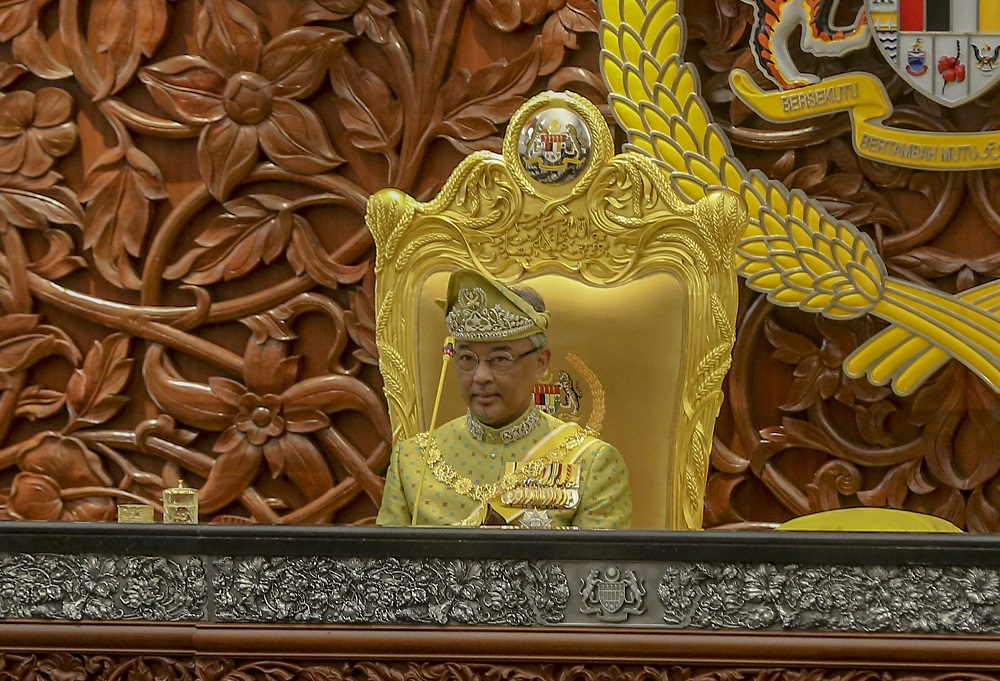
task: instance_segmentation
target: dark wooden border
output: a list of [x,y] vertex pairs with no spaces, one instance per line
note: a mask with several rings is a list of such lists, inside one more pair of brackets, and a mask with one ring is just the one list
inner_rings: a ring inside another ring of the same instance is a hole
[[624,628],[607,629],[559,627],[536,630],[502,628],[302,627],[61,623],[33,622],[0,623],[0,650],[5,652],[94,654],[130,654],[277,660],[348,661],[364,660],[475,663],[543,663],[685,665],[949,670],[975,671],[1000,670],[1000,636],[921,636],[873,634],[815,634],[811,633],[658,631]]

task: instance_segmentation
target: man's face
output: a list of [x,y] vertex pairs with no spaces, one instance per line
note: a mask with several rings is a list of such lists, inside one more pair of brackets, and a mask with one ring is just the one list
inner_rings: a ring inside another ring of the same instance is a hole
[[[511,341],[485,342],[458,342],[456,349],[456,358],[464,354],[476,355],[479,361],[473,369],[464,371],[459,368],[458,375],[463,399],[474,416],[485,425],[496,428],[502,427],[516,420],[533,402],[533,387],[544,374],[547,368],[551,354],[547,348],[532,352],[532,344],[527,338]],[[515,359],[506,371],[494,371],[486,359],[506,355]]]

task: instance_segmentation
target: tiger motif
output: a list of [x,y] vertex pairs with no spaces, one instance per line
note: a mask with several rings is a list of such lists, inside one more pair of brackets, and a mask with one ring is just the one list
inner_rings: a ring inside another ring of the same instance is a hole
[[782,89],[792,89],[819,82],[819,76],[799,72],[789,52],[789,42],[796,29],[801,28],[801,49],[818,57],[837,56],[865,47],[870,39],[870,31],[863,6],[859,11],[853,26],[841,28],[832,25],[831,17],[835,15],[840,0],[743,0],[743,2],[754,7],[754,23],[752,31],[751,49],[758,68],[772,81]]

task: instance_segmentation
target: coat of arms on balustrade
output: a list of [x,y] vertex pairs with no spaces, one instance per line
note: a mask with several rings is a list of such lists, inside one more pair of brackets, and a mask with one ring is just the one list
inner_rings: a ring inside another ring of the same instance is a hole
[[643,600],[646,592],[641,580],[632,569],[624,571],[613,565],[602,572],[596,569],[590,570],[586,578],[581,580],[580,594],[583,600],[583,605],[580,610],[583,614],[596,616],[601,622],[623,622],[631,615],[642,615],[645,611]]

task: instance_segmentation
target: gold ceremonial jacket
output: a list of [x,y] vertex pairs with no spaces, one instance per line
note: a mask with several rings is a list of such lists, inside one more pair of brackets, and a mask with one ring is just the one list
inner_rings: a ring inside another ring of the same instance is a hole
[[[413,504],[418,503],[415,525],[458,525],[480,509],[480,502],[456,492],[437,480],[426,465],[415,437],[396,444],[391,455],[382,504],[377,519],[379,525],[409,526],[413,517]],[[580,467],[580,500],[575,508],[547,510],[553,526],[574,526],[582,528],[627,529],[631,527],[631,496],[626,465],[618,450],[606,442],[597,440],[575,461]],[[541,412],[538,424],[525,435],[507,444],[503,443],[499,430],[482,425],[482,441],[474,438],[467,427],[466,417],[457,418],[437,428],[434,433],[434,440],[446,463],[458,473],[478,484],[496,483],[501,477],[508,463],[523,461],[537,443],[563,422]],[[516,428],[535,407],[531,408],[516,421],[502,430]]]

